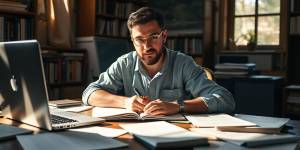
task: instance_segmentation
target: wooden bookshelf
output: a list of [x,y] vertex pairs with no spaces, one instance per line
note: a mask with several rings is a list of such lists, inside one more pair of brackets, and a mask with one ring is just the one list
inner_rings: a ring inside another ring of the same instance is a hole
[[[87,56],[86,50],[82,49],[75,48],[69,49],[56,48],[46,47],[42,47],[42,52],[45,74],[46,80],[48,87],[49,99],[76,98],[80,97],[83,90],[86,85],[86,67],[87,69],[86,54]],[[78,92],[66,93],[62,92],[70,88],[74,89],[76,88]]]
[[125,0],[127,1],[119,0],[78,0],[78,20],[77,18],[78,24],[78,30],[77,35],[81,37],[82,36],[91,36],[118,37],[116,38],[125,37],[129,38],[129,32],[127,28],[127,19],[129,14],[134,11],[141,7],[146,5],[148,3],[144,0]]
[[[0,4],[0,42],[6,41],[10,41],[25,40],[32,39],[35,37],[35,33],[34,29],[35,25],[35,8],[33,7],[35,4],[33,0],[31,0],[26,4],[16,1],[1,1]],[[5,6],[1,4],[9,5],[10,6]]]
[[289,84],[300,84],[300,70],[298,66],[300,63],[300,59],[298,58],[300,55],[299,47],[300,37],[300,1],[296,0],[289,0],[289,9],[288,13],[289,27],[288,34],[288,58],[287,79]]

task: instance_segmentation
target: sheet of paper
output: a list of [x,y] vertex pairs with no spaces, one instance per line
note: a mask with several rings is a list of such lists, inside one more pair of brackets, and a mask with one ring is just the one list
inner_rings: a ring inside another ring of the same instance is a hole
[[83,105],[79,106],[73,106],[61,108],[58,108],[64,111],[73,112],[80,112],[88,110],[93,108],[93,106],[88,106]]
[[122,129],[118,129],[103,127],[87,127],[83,128],[79,128],[71,129],[68,130],[80,132],[94,133],[102,135],[102,136],[114,138],[127,133],[127,131]]
[[105,137],[98,134],[70,131],[64,131],[62,132],[50,132],[42,133],[34,135],[27,135],[17,136],[17,138],[19,142],[24,150],[69,150],[67,149],[74,150],[78,150],[99,149],[109,149],[126,147],[129,145],[128,144],[115,140],[111,138]]
[[199,115],[185,115],[186,118],[196,127],[210,127],[227,126],[255,126],[256,124],[251,122],[239,119],[226,114],[201,114]]
[[217,129],[213,128],[191,128],[190,130],[193,132],[198,133],[203,136],[207,136],[209,137],[214,136],[218,138],[240,146],[244,146],[253,147],[265,145],[280,143],[286,143],[299,140],[300,138],[293,135],[283,134],[272,134],[252,133],[232,132],[226,132],[218,131]]
[[240,114],[236,114],[235,117],[237,117],[237,118],[252,122],[256,124],[260,127],[271,128],[279,128],[286,124],[290,119],[286,118],[271,117],[261,116],[250,115]]
[[106,108],[98,107],[94,107],[92,111],[92,116],[95,117],[101,117],[99,118],[104,117],[114,116],[118,115],[130,113],[135,113],[126,109],[118,108]]

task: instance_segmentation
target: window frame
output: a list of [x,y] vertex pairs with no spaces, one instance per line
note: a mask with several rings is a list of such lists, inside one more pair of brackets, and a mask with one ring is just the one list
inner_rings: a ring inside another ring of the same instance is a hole
[[[258,51],[265,50],[272,50],[281,49],[282,45],[282,37],[283,25],[282,27],[283,21],[285,19],[282,19],[283,15],[283,0],[280,0],[280,12],[278,13],[268,13],[258,14],[258,1],[260,0],[255,0],[255,14],[253,15],[235,15],[235,0],[230,0],[229,2],[230,4],[228,5],[232,8],[230,10],[229,21],[231,25],[230,27],[229,25],[229,37],[227,42],[230,43],[229,39],[234,39],[234,34],[235,22],[234,24],[235,18],[252,17],[254,17],[254,22],[255,26],[254,30],[256,38],[257,41],[258,20],[258,17],[271,16],[279,16],[279,44],[277,45],[257,45],[255,46],[255,50],[260,50]],[[236,45],[237,49],[240,50],[248,50],[250,49],[246,46],[248,45]]]

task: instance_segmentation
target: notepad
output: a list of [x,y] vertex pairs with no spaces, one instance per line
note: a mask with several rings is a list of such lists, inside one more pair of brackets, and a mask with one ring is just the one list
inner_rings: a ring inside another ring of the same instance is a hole
[[251,147],[255,147],[269,145],[276,144],[289,143],[296,142],[300,140],[300,137],[292,135],[286,134],[272,134],[252,133],[232,132],[223,132],[218,130],[214,128],[191,128],[190,130],[193,132],[198,133],[201,135],[209,137],[215,137],[218,139],[224,140],[231,143],[241,146]]
[[184,147],[191,147],[208,144],[208,142],[207,138],[200,135],[198,135],[187,130],[172,124],[168,123],[164,121],[154,121],[156,122],[136,123],[128,123],[120,124],[121,127],[131,133],[132,133],[136,140],[140,142],[146,146],[151,149],[162,149],[166,148],[171,149],[177,148],[176,149]]
[[5,140],[10,139],[16,137],[16,135],[29,134],[31,134],[33,131],[21,128],[16,127],[14,126],[2,124],[0,124],[0,140]]
[[256,126],[256,124],[251,122],[247,121],[234,117],[231,116],[227,114],[202,114],[200,115],[186,115],[185,117],[196,127],[214,127],[235,126]]
[[69,131],[65,131],[61,132],[50,132],[42,133],[34,135],[27,135],[17,136],[17,138],[19,142],[24,150],[81,150],[102,149],[106,149],[121,148],[126,147],[129,145],[128,144],[115,140],[114,139],[105,137],[98,134],[81,132]]
[[140,114],[137,113],[126,109],[118,108],[110,108],[95,107],[92,111],[92,116],[95,117],[99,117],[109,121],[128,120],[162,120],[175,121],[186,120],[184,116],[180,114],[171,115],[165,116],[154,116],[142,113]]

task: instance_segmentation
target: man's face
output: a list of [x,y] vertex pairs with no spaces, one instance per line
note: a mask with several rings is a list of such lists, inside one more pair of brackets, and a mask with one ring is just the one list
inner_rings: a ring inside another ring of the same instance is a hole
[[132,27],[131,34],[132,41],[135,48],[139,57],[143,64],[148,65],[153,65],[157,63],[163,55],[163,50],[162,50],[164,42],[166,39],[166,35],[167,35],[166,31],[161,29],[156,21],[151,21],[145,24],[137,25],[136,25]]

